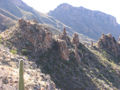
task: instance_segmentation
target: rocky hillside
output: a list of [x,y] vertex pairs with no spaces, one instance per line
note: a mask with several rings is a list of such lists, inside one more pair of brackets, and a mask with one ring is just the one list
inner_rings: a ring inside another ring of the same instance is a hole
[[24,76],[25,80],[24,78],[25,84],[25,90],[57,90],[53,81],[51,81],[50,76],[46,74],[42,73],[40,69],[38,69],[35,63],[27,59],[26,57],[15,54],[15,53],[2,45],[0,45],[0,90],[18,90],[19,70],[19,60],[24,60]]
[[0,32],[1,32],[10,27],[14,25],[15,25],[15,21],[10,18],[5,16],[1,14],[0,15],[0,23],[1,21],[0,26]]
[[97,47],[105,51],[111,55],[112,55],[117,58],[120,59],[120,45],[119,41],[116,41],[114,37],[110,34],[105,35],[103,34],[100,39],[99,39],[97,43]]
[[84,35],[94,39],[97,40],[101,35],[101,34],[105,33],[103,34],[111,33],[114,37],[118,37],[120,33],[120,26],[116,21],[116,19],[112,16],[99,11],[94,11],[87,9],[83,7],[74,7],[68,4],[63,4],[59,5],[55,10],[49,12],[49,15],[52,16],[58,20],[62,22],[68,26],[69,26],[74,30],[79,33],[85,34]]
[[[23,55],[28,58],[28,60],[24,59],[25,63],[25,67],[26,65],[25,71],[29,69],[30,69],[28,75],[29,75],[29,79],[27,77],[25,73],[25,79],[29,80],[27,81],[25,82],[25,86],[27,89],[28,85],[33,88],[34,87],[35,88],[31,90],[40,90],[39,88],[43,87],[47,90],[54,90],[55,86],[61,90],[108,90],[119,90],[120,88],[119,84],[120,82],[120,66],[118,58],[115,57],[106,52],[101,50],[103,48],[101,48],[94,46],[94,43],[89,47],[84,46],[79,40],[79,34],[75,33],[72,38],[69,37],[67,33],[65,28],[64,27],[63,33],[56,35],[53,34],[50,29],[43,25],[39,24],[35,22],[26,21],[22,19],[18,21],[17,25],[6,31],[0,34],[0,43],[10,49],[10,52],[15,54]],[[9,62],[10,63],[14,63],[13,62],[10,58],[9,60],[10,60],[6,66],[3,66],[5,64],[1,61],[2,65],[5,69],[6,71],[9,67],[15,68],[14,64],[10,64],[10,65],[14,65],[13,66],[9,66]],[[41,75],[39,75],[42,72],[45,76],[46,80],[42,83]],[[36,65],[38,66],[33,69],[33,74],[31,67],[34,66],[30,64],[30,62],[34,63],[35,67]],[[2,76],[1,81],[5,86],[6,81],[2,80],[4,76],[2,73],[1,78]],[[17,69],[13,69],[13,73],[15,76],[15,71],[18,72]],[[28,84],[30,78],[34,78],[31,80],[31,84]],[[13,81],[17,83],[16,81],[17,75],[16,76]],[[45,75],[49,75],[51,77],[48,79]],[[113,44],[109,44],[111,48]],[[38,75],[40,77],[36,77],[37,73]],[[16,61],[20,60],[19,59],[18,57]],[[44,87],[43,83],[46,82]],[[111,56],[111,58],[110,58],[106,56]],[[36,71],[40,69],[40,72]],[[48,84],[48,81],[52,82]],[[9,55],[8,53],[5,57]],[[50,86],[52,88],[47,88]],[[2,58],[5,56],[1,56]],[[17,84],[13,84],[11,85],[15,85]],[[4,54],[3,51],[2,54]],[[112,41],[114,40],[109,40]],[[8,81],[9,83],[9,78]],[[4,87],[3,85],[2,88]]]
[[[65,28],[66,26],[66,29],[69,35],[72,35],[75,31],[69,26],[68,26],[61,22],[50,16],[39,12],[35,10],[31,7],[26,4],[21,0],[0,0],[0,18],[3,18],[3,16],[7,18],[6,20],[5,18],[6,22],[1,20],[0,21],[0,22],[5,23],[1,25],[0,30],[1,31],[3,31],[8,28],[12,25],[16,23],[13,23],[13,21],[15,21],[21,18],[29,20],[33,20],[38,22],[42,24],[47,24],[51,27],[53,27],[59,30],[60,32],[64,26]],[[80,40],[85,42],[86,41],[88,42],[92,40],[93,39],[91,39],[84,35],[80,33],[79,38],[80,36]],[[11,21],[11,23],[7,23],[9,22]]]

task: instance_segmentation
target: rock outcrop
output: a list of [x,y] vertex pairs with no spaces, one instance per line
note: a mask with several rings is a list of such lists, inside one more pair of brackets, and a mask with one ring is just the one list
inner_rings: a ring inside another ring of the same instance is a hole
[[18,22],[20,23],[19,24],[22,32],[22,36],[28,40],[33,46],[35,48],[35,52],[39,51],[43,52],[47,50],[47,49],[52,47],[52,40],[53,42],[52,33],[50,31],[43,27],[38,24],[37,25],[34,21],[33,24],[31,22],[27,22],[23,20],[22,20]]
[[115,56],[118,57],[120,56],[120,45],[111,34],[103,35],[105,34],[103,34],[97,43],[97,47],[105,50],[108,51]]
[[72,39],[72,43],[78,46],[79,44],[79,35],[76,33],[75,32]]
[[62,40],[58,39],[58,43],[60,50],[61,57],[65,60],[69,60],[69,50],[67,44],[65,40]]
[[52,34],[49,29],[48,29],[44,26],[41,24],[35,23],[37,22],[32,22],[21,19],[18,21],[18,25],[16,26],[14,30],[9,31],[6,33],[7,32],[2,33],[2,36],[8,35],[8,33],[12,35],[13,36],[11,36],[8,38],[6,39],[14,45],[12,46],[14,46],[20,50],[25,49],[29,50],[30,51],[36,55],[35,53],[40,53],[38,52],[42,53],[46,52],[48,49],[52,47],[53,40],[52,35]]
[[66,41],[67,45],[71,45],[70,37],[68,36],[65,28],[64,28],[63,32],[60,36],[59,34],[59,39],[64,40]]
[[76,44],[75,47],[75,51],[74,49],[75,57],[79,64],[81,62],[81,58],[78,52],[78,48]]

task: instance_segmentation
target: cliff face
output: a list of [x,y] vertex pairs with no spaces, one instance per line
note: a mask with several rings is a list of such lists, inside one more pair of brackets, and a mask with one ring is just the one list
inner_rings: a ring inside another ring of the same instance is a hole
[[111,34],[105,35],[103,34],[99,40],[97,44],[99,44],[96,46],[99,46],[97,47],[107,51],[117,57],[120,57],[120,52],[119,54],[120,50],[120,45]]

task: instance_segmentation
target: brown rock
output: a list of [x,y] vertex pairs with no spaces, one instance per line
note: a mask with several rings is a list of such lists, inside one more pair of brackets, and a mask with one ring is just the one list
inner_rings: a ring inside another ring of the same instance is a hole
[[52,44],[53,39],[52,38],[52,33],[48,31],[45,32],[46,36],[45,34],[45,41],[44,39],[45,45],[46,48],[50,48]]
[[66,30],[64,27],[63,34],[65,37],[67,35]]
[[71,45],[71,42],[69,37],[66,32],[66,29],[64,28],[62,35],[59,35],[59,39],[64,40],[66,41],[67,45]]
[[79,56],[77,45],[75,45],[75,52],[74,50],[76,60],[80,63],[81,61],[80,54]]
[[[14,40],[14,38],[12,39],[11,40],[12,43],[15,43],[15,46],[20,49],[25,48],[29,50],[33,50],[31,51],[36,55],[35,53],[41,52],[42,53],[46,52],[48,49],[49,48],[53,47],[52,46],[52,40],[53,42],[52,33],[46,28],[44,28],[46,27],[39,24],[28,21],[21,19],[18,21],[18,26],[16,30],[16,31],[13,32],[14,36],[15,37],[19,37],[15,35],[19,35],[20,37],[21,38],[16,38],[19,40]],[[27,46],[26,47],[26,43],[29,43],[29,45]],[[27,47],[29,46],[29,48]]]
[[76,33],[75,32],[72,39],[72,43],[78,45],[79,45],[79,35]]
[[65,60],[69,60],[69,52],[66,41],[64,40],[62,40],[58,39],[58,43],[60,48],[60,52],[63,59]]
[[120,56],[120,52],[119,54],[120,50],[120,45],[119,44],[111,34],[104,35],[104,33],[97,43],[97,47],[105,50],[108,51],[112,54],[117,57]]

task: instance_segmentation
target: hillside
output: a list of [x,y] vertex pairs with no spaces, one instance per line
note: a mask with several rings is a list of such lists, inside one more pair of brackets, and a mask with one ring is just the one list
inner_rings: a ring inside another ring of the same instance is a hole
[[0,45],[0,90],[18,90],[18,84],[19,80],[18,82],[19,70],[19,60],[24,60],[24,67],[25,65],[24,69],[25,85],[25,90],[42,90],[46,89],[46,90],[50,89],[53,90],[57,90],[53,81],[51,81],[50,76],[41,72],[40,69],[38,69],[35,63],[29,60],[25,57],[20,55],[18,55],[14,53],[10,50],[2,45]]
[[0,23],[1,21],[0,26],[0,32],[1,32],[10,27],[14,25],[15,25],[16,21],[12,20],[12,19],[1,14],[0,15]]
[[[98,47],[94,45],[92,45],[88,47],[84,46],[79,40],[79,34],[75,33],[72,38],[69,37],[67,33],[65,28],[64,27],[63,33],[57,35],[53,34],[49,28],[41,24],[39,24],[35,22],[27,21],[22,19],[17,22],[16,26],[13,27],[5,31],[0,34],[1,44],[5,46],[10,49],[11,53],[17,52],[16,53],[16,54],[23,55],[27,58],[29,59],[24,61],[27,62],[33,62],[42,73],[46,75],[46,74],[50,76],[50,81],[54,83],[56,87],[60,89],[61,90],[119,90],[120,88],[119,84],[120,82],[120,65],[118,57],[117,57],[113,54],[108,53],[109,49],[103,50],[105,49],[101,46],[108,47],[107,45],[111,45],[110,47],[115,48],[112,50],[114,53],[114,50],[119,49],[119,43],[115,43],[118,41],[113,40],[112,37],[104,38],[97,43]],[[40,77],[37,77],[36,83],[41,82]],[[26,84],[30,81],[26,81],[28,82],[25,82],[25,87],[27,87],[27,85]],[[30,77],[36,78],[34,74]],[[42,87],[40,83],[37,87]],[[29,65],[31,66],[32,65],[27,63],[25,66]],[[106,41],[105,42],[101,44],[102,41]],[[53,89],[46,89],[49,90],[55,90]],[[49,81],[47,77],[46,81]],[[35,90],[40,90],[38,89],[32,89]],[[114,44],[108,44],[110,43],[109,42]],[[27,71],[26,66],[25,68]],[[35,73],[37,73],[36,70]],[[24,78],[27,79],[27,77]],[[2,77],[4,76],[3,74]],[[32,85],[35,86],[37,85]]]
[[40,23],[45,24],[43,23],[53,25],[55,27],[59,29],[59,28],[63,28],[65,25],[53,18],[49,16],[39,12],[35,10],[31,7],[26,4],[21,0],[0,0],[0,14],[3,14],[5,16],[15,20],[22,18],[29,20],[36,20]]
[[95,11],[87,9],[83,7],[74,7],[70,5],[65,3],[66,4],[62,4],[57,7],[57,8],[52,11],[50,11],[48,15],[52,16],[56,19],[62,22],[68,26],[69,26],[74,30],[79,33],[83,33],[82,34],[96,40],[98,40],[98,39],[101,35],[101,34],[105,33],[104,34],[110,33],[115,37],[117,38],[119,36],[120,32],[120,26],[116,21],[115,17],[112,16],[99,11]]
[[[48,24],[48,25],[57,29],[60,31],[62,30],[62,28],[66,27],[66,29],[69,35],[72,35],[75,31],[69,26],[68,26],[61,22],[46,14],[41,13],[35,10],[31,7],[26,4],[21,0],[0,0],[0,13],[3,17],[4,14],[4,17],[11,19],[13,22],[13,20],[15,21],[21,18],[28,20],[35,20],[40,23],[43,24]],[[89,42],[93,39],[88,38],[88,37],[80,33],[80,37],[81,41],[85,42],[87,41]],[[2,26],[1,30],[2,29],[1,31],[5,31],[4,30],[9,28],[10,26],[9,24],[8,26],[5,22],[1,21],[0,22],[1,22],[5,23],[4,26],[4,27],[7,27],[5,28],[4,29],[2,25],[1,28]],[[1,15],[0,18],[2,18]],[[6,21],[9,22],[9,21],[10,20]]]

